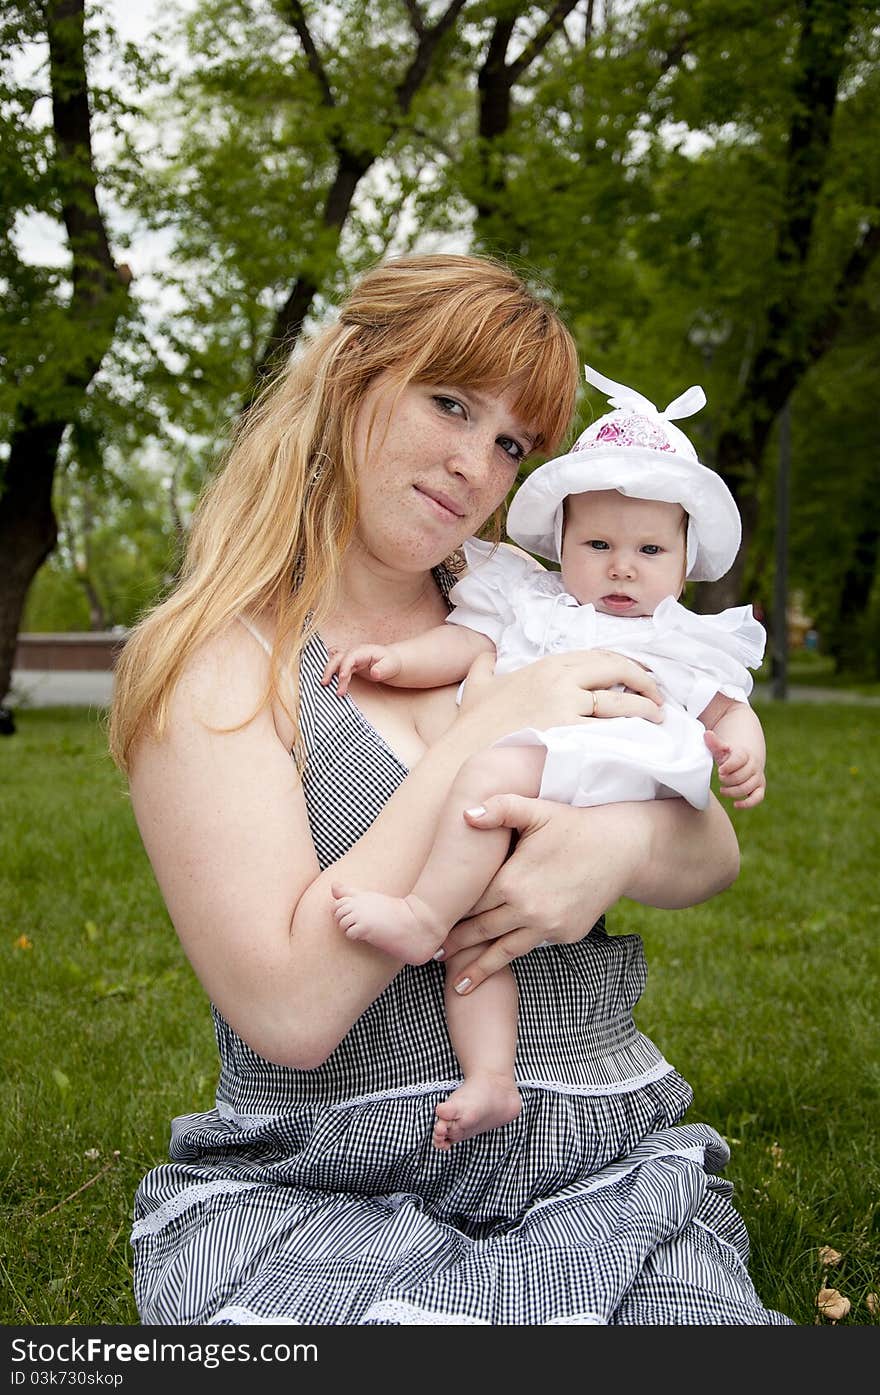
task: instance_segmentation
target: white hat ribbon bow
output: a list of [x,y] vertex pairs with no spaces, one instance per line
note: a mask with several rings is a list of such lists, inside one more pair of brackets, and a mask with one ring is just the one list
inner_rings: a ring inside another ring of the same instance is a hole
[[696,385],[690,387],[677,397],[661,412],[646,398],[634,390],[613,381],[585,364],[584,373],[587,382],[605,392],[608,396],[609,404],[616,409],[629,408],[669,420],[677,420],[691,416],[703,407],[706,403],[705,393],[700,386]]

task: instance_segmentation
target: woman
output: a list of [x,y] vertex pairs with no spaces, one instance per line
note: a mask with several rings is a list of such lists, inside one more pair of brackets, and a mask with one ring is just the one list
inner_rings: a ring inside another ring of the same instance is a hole
[[631,1021],[645,976],[639,938],[606,935],[599,916],[622,895],[662,907],[694,904],[730,884],[737,871],[735,837],[717,803],[701,814],[677,800],[583,810],[512,798],[491,803],[484,823],[517,831],[516,849],[469,918],[449,936],[448,952],[485,943],[469,966],[472,990],[513,958],[520,992],[519,1082],[525,1105],[516,1121],[443,1152],[432,1147],[433,1108],[454,1086],[458,1069],[444,1028],[442,965],[406,966],[342,933],[333,920],[333,881],[404,891],[424,859],[438,813],[461,761],[507,731],[655,711],[656,687],[637,663],[606,653],[554,656],[503,678],[473,670],[460,716],[453,687],[408,691],[354,681],[344,699],[320,683],[331,649],[411,638],[444,618],[457,548],[500,508],[526,455],[556,449],[571,416],[578,377],[575,347],[555,314],[503,266],[479,258],[407,257],[375,267],[355,289],[336,322],[309,345],[250,413],[198,515],[181,584],[132,634],[118,668],[110,745],[129,777],[135,816],[171,917],[213,1008],[221,1065],[215,1110],[174,1120],[169,1163],[151,1170],[137,1192],[134,1234],[136,1300],[145,1323],[774,1323],[747,1278],[745,1231],[716,1168],[728,1160],[724,1141],[706,1125],[676,1126],[691,1100],[690,1088]]

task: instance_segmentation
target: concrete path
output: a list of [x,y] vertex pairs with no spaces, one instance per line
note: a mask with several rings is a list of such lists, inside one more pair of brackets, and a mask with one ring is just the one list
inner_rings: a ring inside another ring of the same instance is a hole
[[[849,690],[832,688],[810,687],[788,684],[785,702],[821,702],[857,705],[880,706],[880,696],[867,695]],[[776,701],[770,684],[755,684],[753,699],[756,703]]]
[[[112,699],[113,679],[112,672],[57,672],[16,670],[13,674],[12,692],[5,705],[12,707],[45,707],[65,705],[107,707]],[[805,687],[789,684],[785,702],[823,702],[880,706],[880,696],[870,696],[835,688]],[[770,683],[760,683],[754,687],[754,700],[759,703],[775,701]]]
[[5,704],[12,708],[18,707],[27,708],[60,706],[107,707],[111,701],[113,689],[113,675],[111,671],[71,671],[13,670],[12,687]]

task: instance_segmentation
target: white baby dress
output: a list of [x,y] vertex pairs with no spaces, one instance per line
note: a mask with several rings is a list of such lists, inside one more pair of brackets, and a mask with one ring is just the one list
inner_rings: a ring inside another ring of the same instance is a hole
[[619,617],[602,614],[565,592],[560,573],[543,569],[536,561],[509,547],[469,538],[463,546],[469,570],[451,590],[449,598],[455,607],[448,620],[486,634],[496,646],[496,674],[513,671],[547,654],[602,647],[631,658],[651,670],[664,700],[662,724],[635,717],[605,718],[590,723],[549,729],[525,728],[502,738],[496,745],[544,745],[548,751],[540,791],[541,797],[578,806],[682,796],[698,809],[707,806],[713,762],[698,718],[718,692],[745,703],[752,688],[751,669],[761,664],[767,635],[747,605],[708,616],[690,612],[670,595],[647,617]]

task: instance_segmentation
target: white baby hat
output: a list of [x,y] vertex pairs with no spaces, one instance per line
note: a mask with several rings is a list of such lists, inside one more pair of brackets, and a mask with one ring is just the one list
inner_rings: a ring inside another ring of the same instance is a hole
[[553,561],[560,561],[564,499],[569,495],[598,490],[614,490],[633,497],[679,503],[688,514],[687,547],[687,577],[692,580],[716,581],[732,567],[741,543],[741,521],[734,498],[718,473],[702,465],[691,442],[671,421],[690,416],[706,404],[703,388],[693,385],[660,412],[647,398],[586,366],[585,379],[608,394],[612,410],[584,430],[567,453],[538,467],[517,491],[508,511],[507,532],[510,538],[531,553]]

